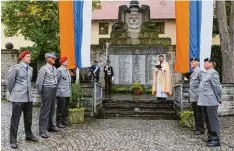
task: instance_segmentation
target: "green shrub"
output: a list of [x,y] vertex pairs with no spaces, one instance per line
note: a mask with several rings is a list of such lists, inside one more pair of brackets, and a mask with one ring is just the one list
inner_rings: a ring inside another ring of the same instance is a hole
[[69,115],[68,118],[69,124],[76,124],[84,122],[84,114],[85,108],[81,107],[79,108],[75,108],[69,109],[68,114]]
[[121,88],[117,88],[116,91],[120,93],[124,93],[129,92],[131,91],[129,89],[124,87],[119,87]]
[[81,101],[82,91],[81,93],[81,88],[79,84],[72,84],[72,94],[70,98],[69,107],[71,108],[75,108],[79,107],[78,103]]
[[145,91],[146,93],[150,93],[151,94],[152,93],[152,89],[150,88],[151,89],[146,89]]
[[114,85],[113,84],[112,89],[111,91],[117,93],[128,93],[129,92],[130,94],[131,89],[129,85]]
[[131,89],[131,90],[134,89],[139,88],[142,92],[143,90],[143,88],[140,83],[136,82],[132,84]]
[[193,112],[189,110],[185,110],[187,111],[182,111],[180,115],[180,124],[181,126],[190,128],[194,127],[194,121]]

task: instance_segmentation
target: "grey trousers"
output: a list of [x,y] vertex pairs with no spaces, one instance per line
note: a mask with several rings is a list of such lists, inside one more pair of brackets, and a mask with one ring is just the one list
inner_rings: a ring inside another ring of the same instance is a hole
[[204,125],[204,116],[203,112],[202,107],[197,105],[197,102],[192,102],[192,106],[194,114],[195,124],[196,130],[201,132],[205,132]]
[[208,130],[208,138],[212,139],[210,140],[214,140],[218,139],[219,141],[220,135],[220,127],[218,118],[217,109],[218,111],[218,106],[203,106],[203,109],[205,117],[206,126]]
[[56,123],[59,124],[67,123],[68,111],[68,109],[70,97],[57,97],[57,106],[56,115],[57,113],[56,119]]
[[53,124],[53,119],[55,110],[56,92],[57,88],[45,87],[43,87],[41,95],[41,107],[39,119],[39,135],[46,133],[47,130],[52,128],[55,127],[54,122]]
[[23,112],[24,116],[24,125],[26,137],[28,138],[32,137],[32,133],[31,129],[32,123],[32,102],[12,102],[12,113],[10,127],[10,144],[16,143],[17,141],[17,135],[19,123],[22,112]]

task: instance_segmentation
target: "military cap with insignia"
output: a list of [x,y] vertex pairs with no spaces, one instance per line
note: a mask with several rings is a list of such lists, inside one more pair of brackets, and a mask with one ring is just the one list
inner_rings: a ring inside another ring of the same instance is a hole
[[198,61],[199,63],[200,59],[198,58],[192,58],[191,57],[190,62],[193,61]]
[[45,56],[45,58],[51,57],[52,58],[57,59],[56,55],[54,54],[56,53],[46,53]]
[[212,58],[207,58],[203,60],[205,61],[203,62],[215,62],[216,64],[216,60]]

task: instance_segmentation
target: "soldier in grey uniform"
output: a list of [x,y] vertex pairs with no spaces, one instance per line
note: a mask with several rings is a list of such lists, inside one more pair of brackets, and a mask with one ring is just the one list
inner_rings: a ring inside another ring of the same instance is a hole
[[205,133],[203,132],[205,132],[203,119],[204,119],[202,108],[202,107],[197,105],[199,91],[199,87],[201,80],[203,72],[200,70],[199,65],[199,58],[193,58],[191,59],[190,60],[190,64],[193,71],[193,72],[190,77],[190,87],[189,91],[190,97],[190,101],[192,104],[193,112],[194,112],[195,130],[195,135],[200,135]]
[[68,124],[67,122],[68,112],[68,107],[71,94],[71,78],[69,72],[67,68],[68,63],[68,59],[67,57],[63,57],[58,61],[62,64],[61,65],[57,70],[58,87],[57,88],[57,115],[56,119],[57,127],[61,128],[65,128]]
[[218,73],[214,68],[216,66],[216,62],[215,60],[210,58],[207,58],[203,61],[205,62],[204,66],[206,70],[199,87],[200,89],[198,103],[198,105],[203,107],[204,114],[205,116],[206,126],[208,130],[207,136],[208,134],[207,146],[209,147],[220,146],[220,129],[217,111],[218,110],[218,106],[221,102],[221,98],[222,88],[220,82],[219,74]]
[[10,127],[10,146],[13,150],[14,149],[18,148],[17,143],[17,135],[18,127],[20,119],[22,112],[24,113],[24,125],[26,137],[27,142],[28,141],[33,141],[37,142],[38,141],[33,135],[33,134],[31,130],[32,120],[32,101],[33,101],[31,89],[31,82],[32,78],[33,68],[28,65],[31,61],[31,57],[29,51],[24,51],[19,55],[19,59],[22,61],[20,63],[15,65],[10,68],[7,79],[7,87],[10,93],[10,100],[12,103],[12,113]]
[[39,135],[43,138],[47,138],[49,137],[46,132],[47,130],[50,132],[57,132],[61,131],[57,129],[53,122],[53,118],[55,107],[56,96],[57,84],[56,68],[53,66],[55,63],[55,59],[57,58],[54,53],[46,53],[45,56],[47,63],[46,65],[42,66],[39,72],[36,84],[37,84],[37,88],[40,95],[41,93],[41,107],[39,119]]

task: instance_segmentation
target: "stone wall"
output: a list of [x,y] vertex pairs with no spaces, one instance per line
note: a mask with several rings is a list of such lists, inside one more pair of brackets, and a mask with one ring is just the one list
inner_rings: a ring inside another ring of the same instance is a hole
[[6,99],[7,91],[6,82],[5,81],[1,81],[1,97],[2,99]]
[[[36,86],[36,83],[32,83],[31,87],[33,99],[33,102],[40,102],[41,101],[40,96],[38,93]],[[3,99],[7,99],[9,102],[10,96],[10,95],[6,87],[6,82],[3,82],[2,80],[1,91],[1,98]]]
[[220,105],[218,111],[220,116],[221,115],[234,115],[234,84],[222,84],[223,89],[222,90],[222,100],[224,102]]
[[[218,113],[220,116],[229,115],[234,115],[234,84],[222,84],[222,104],[220,104],[218,109]],[[189,88],[189,84],[188,82],[183,84],[183,100],[184,110],[192,108],[189,102],[189,93],[188,95]]]
[[100,76],[100,80],[99,82],[104,85],[105,84],[104,80],[104,76],[103,69],[106,63],[106,46],[104,45],[91,45],[91,62],[93,63],[94,60],[97,60],[98,62],[98,64],[101,68]]
[[19,51],[15,49],[1,49],[1,98],[7,98],[7,94],[6,83],[7,75],[10,68],[12,66],[18,63],[18,57]]
[[7,74],[11,66],[17,64],[18,62],[18,55],[19,51],[15,49],[1,49],[1,80],[4,81],[6,80],[7,76]]

